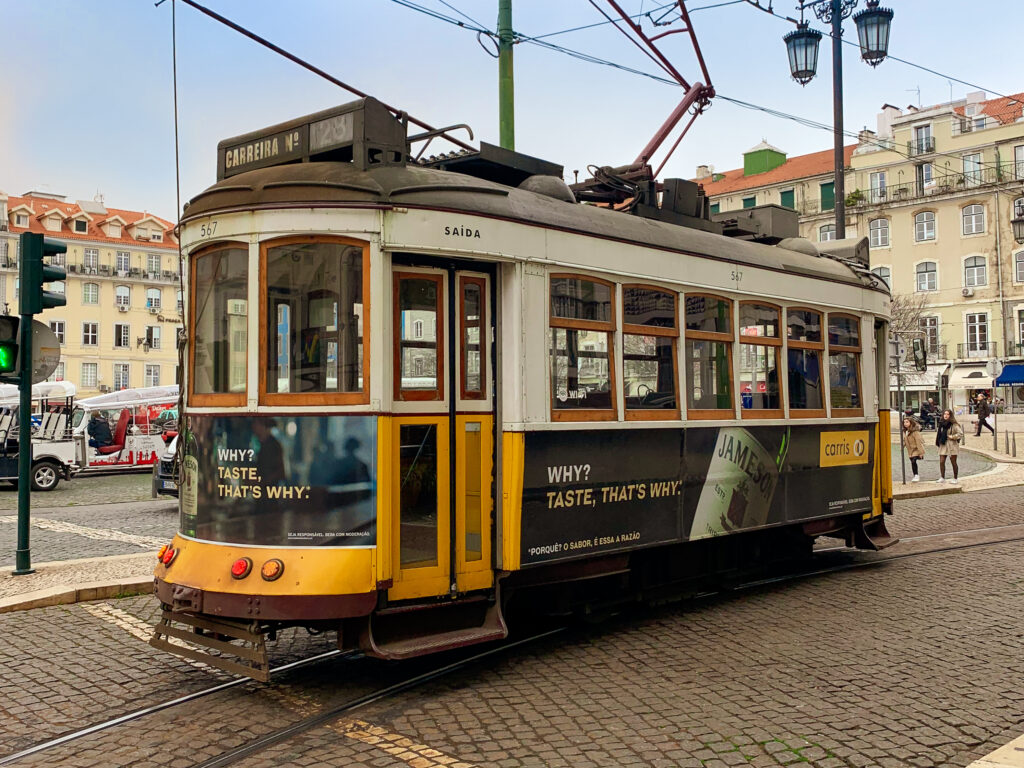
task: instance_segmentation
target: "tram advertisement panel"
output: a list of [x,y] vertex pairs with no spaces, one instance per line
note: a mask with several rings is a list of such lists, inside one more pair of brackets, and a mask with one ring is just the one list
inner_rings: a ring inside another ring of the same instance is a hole
[[321,417],[313,416],[237,417],[193,415],[188,417],[181,495],[181,529],[184,534],[203,540],[274,546],[312,546],[358,547],[375,545],[376,418],[369,416]]
[[527,432],[525,446],[521,563],[527,565],[673,542],[681,542],[770,526],[871,510],[873,426],[810,426],[783,426],[545,432]]

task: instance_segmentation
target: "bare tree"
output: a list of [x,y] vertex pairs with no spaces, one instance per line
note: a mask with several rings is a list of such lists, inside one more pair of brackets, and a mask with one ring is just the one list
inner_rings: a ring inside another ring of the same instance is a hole
[[894,334],[921,335],[920,321],[927,306],[927,294],[923,292],[916,292],[907,294],[892,294],[890,331]]

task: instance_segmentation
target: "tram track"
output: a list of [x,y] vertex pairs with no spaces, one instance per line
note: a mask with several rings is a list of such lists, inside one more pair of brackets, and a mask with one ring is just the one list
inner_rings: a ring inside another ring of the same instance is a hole
[[[442,678],[485,659],[565,631],[570,627],[565,625],[501,644],[472,655],[420,673],[375,691],[364,694],[259,737],[247,743],[197,764],[195,768],[218,768],[229,765],[364,707]],[[1017,528],[1022,535],[999,539],[965,542],[920,551],[867,556],[849,547],[834,547],[815,550],[814,555],[844,553],[861,555],[858,559],[824,567],[755,579],[721,589],[697,593],[685,601],[702,601],[749,590],[867,567],[878,567],[893,562],[963,550],[1006,544],[1024,542],[1024,523],[997,526],[900,538],[900,544],[937,539],[990,533]],[[240,677],[192,693],[142,708],[63,735],[0,758],[0,766],[10,765],[34,755],[49,751],[86,737],[252,682],[252,678]],[[362,656],[361,652],[334,650],[272,668],[272,676],[333,659],[348,659]]]

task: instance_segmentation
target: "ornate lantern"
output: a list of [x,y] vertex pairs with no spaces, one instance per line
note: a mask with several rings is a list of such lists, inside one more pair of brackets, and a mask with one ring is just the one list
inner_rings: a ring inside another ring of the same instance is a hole
[[816,74],[819,45],[822,36],[821,32],[809,28],[807,22],[801,21],[796,30],[792,31],[783,38],[786,43],[792,78],[802,85],[806,85]]
[[878,8],[879,0],[868,0],[866,9],[855,14],[853,18],[857,27],[862,58],[867,63],[874,67],[881,63],[887,57],[891,21],[894,15],[892,9]]

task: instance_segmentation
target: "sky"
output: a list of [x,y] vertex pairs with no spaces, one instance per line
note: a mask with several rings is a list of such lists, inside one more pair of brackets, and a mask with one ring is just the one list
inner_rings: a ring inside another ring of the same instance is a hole
[[[0,0],[5,30],[2,58],[4,96],[0,112],[0,190],[16,196],[35,189],[64,194],[72,201],[101,195],[110,207],[147,211],[173,221],[176,209],[171,0],[48,0],[44,3]],[[498,144],[497,60],[487,36],[430,17],[391,0],[200,0],[203,4],[348,83],[434,126],[469,123],[476,139]],[[181,202],[185,202],[215,181],[216,144],[220,140],[353,100],[354,96],[176,0],[176,21]],[[683,96],[680,88],[523,42],[515,46],[516,150],[564,165],[566,181],[587,177],[586,166],[630,164]],[[875,69],[860,61],[856,47],[844,45],[845,129],[873,128],[881,105],[937,104],[979,89],[991,95],[1024,92],[1012,44],[986,44],[987,34],[1008,20],[1016,0],[892,0],[891,54],[941,73],[936,75],[890,59]],[[790,78],[782,37],[794,27],[741,1],[687,0],[687,6],[717,94],[832,125],[830,40],[823,39],[817,78],[803,88]],[[742,166],[742,153],[765,139],[791,156],[832,148],[832,133],[717,100],[696,121],[660,176],[692,178],[701,163],[723,171]],[[590,0],[512,0],[514,31],[532,38],[605,20]],[[544,40],[653,74],[656,67],[618,31],[606,24]],[[408,0],[453,18],[459,11],[490,31],[496,28],[497,0]],[[658,46],[688,81],[702,79],[686,34],[663,37]],[[639,13],[663,5],[666,0],[619,0],[628,13]],[[774,0],[777,14],[799,16],[795,0]],[[856,41],[855,23],[847,20],[844,38]],[[655,158],[659,164],[675,133]],[[825,28],[808,10],[812,27]],[[593,1],[611,13],[604,0]]]

